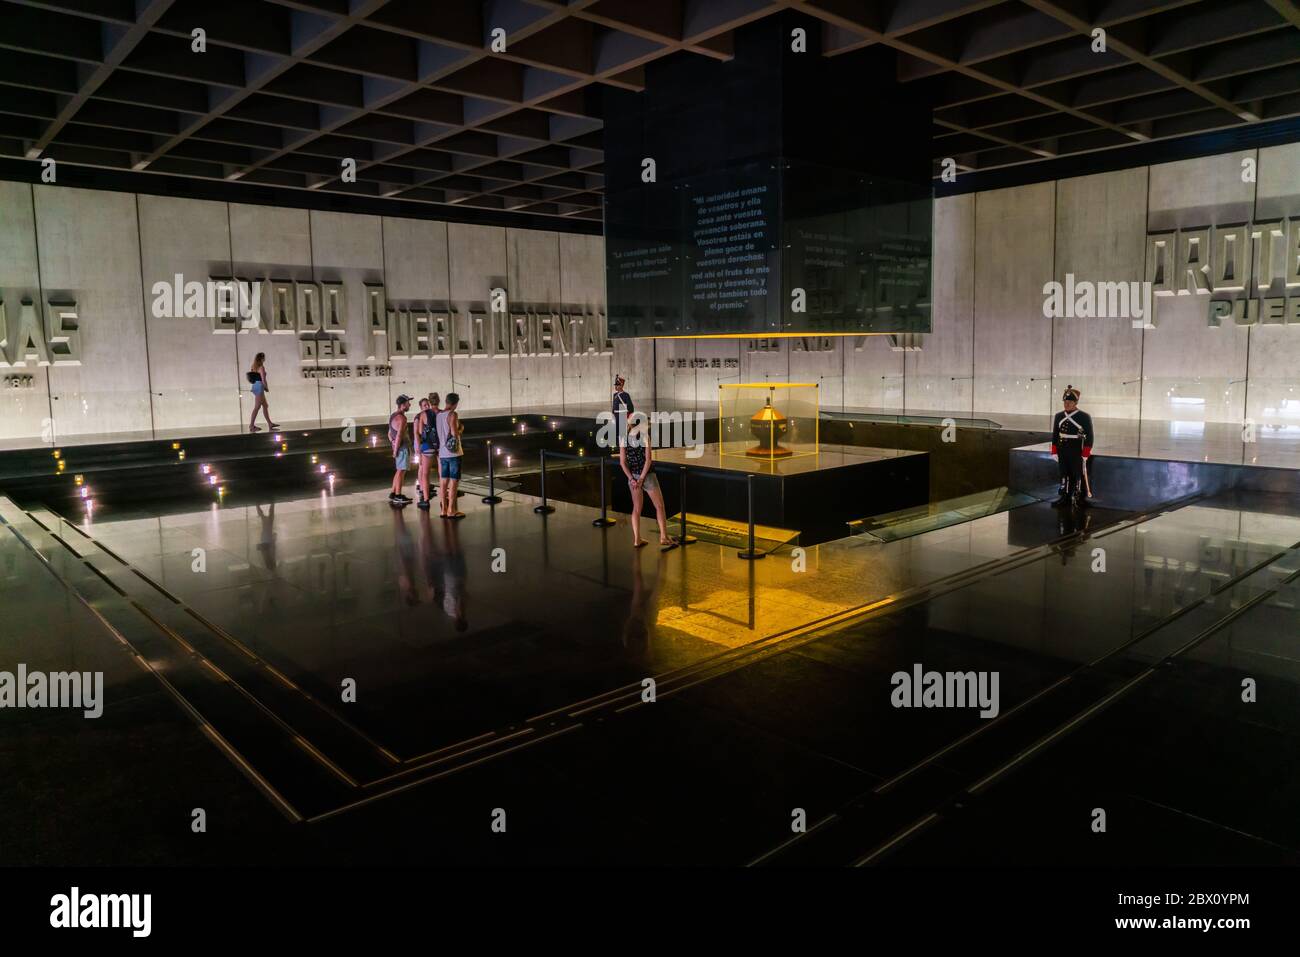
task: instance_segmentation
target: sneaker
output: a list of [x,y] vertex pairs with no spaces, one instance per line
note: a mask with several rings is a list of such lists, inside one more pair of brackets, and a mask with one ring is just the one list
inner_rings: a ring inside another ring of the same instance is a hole
[[402,494],[399,494],[393,497],[400,501],[404,504],[409,504],[414,500]]
[[427,510],[430,508],[430,504],[428,500],[422,497],[421,497],[417,504],[417,507],[423,510]]

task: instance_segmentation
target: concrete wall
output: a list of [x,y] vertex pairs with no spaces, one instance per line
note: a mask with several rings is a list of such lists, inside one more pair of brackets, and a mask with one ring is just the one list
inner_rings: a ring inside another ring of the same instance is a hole
[[[133,432],[151,429],[152,387],[145,332],[137,199],[134,195],[34,186],[35,224],[43,299],[75,298],[80,319],[82,364],[75,366],[52,365],[48,371],[54,434],[93,434],[117,430]],[[95,334],[88,332],[94,316]]]
[[[6,227],[0,230],[0,306],[4,311],[8,328],[13,329],[19,321],[24,299],[38,307],[42,301],[35,227],[35,215],[32,188],[27,184],[0,182],[0,223]],[[0,437],[14,436],[48,437],[52,429],[49,367],[0,368],[4,388],[0,395]],[[16,388],[14,383],[23,383],[23,388]]]
[[[1049,281],[1139,282],[1146,276],[1147,231],[1300,217],[1300,143],[938,199],[934,205],[933,325],[916,350],[885,336],[838,338],[619,340],[594,355],[441,355],[391,362],[392,376],[348,380],[303,378],[298,335],[214,335],[206,318],[155,318],[150,309],[152,284],[180,273],[201,280],[218,275],[343,282],[347,293],[349,363],[389,363],[387,338],[368,335],[364,284],[382,281],[389,303],[413,303],[444,312],[486,311],[491,287],[506,287],[512,312],[604,313],[604,246],[601,237],[0,183],[0,291],[11,330],[17,327],[22,300],[76,299],[85,358],[80,366],[0,368],[0,377],[20,376],[22,388],[0,389],[0,444],[19,445],[110,433],[159,434],[246,427],[252,399],[242,375],[258,351],[267,353],[273,414],[284,423],[330,423],[382,416],[397,392],[460,391],[467,409],[576,409],[604,406],[614,372],[626,376],[638,408],[715,405],[720,382],[816,381],[824,408],[896,412],[1047,416],[1067,383],[1079,387],[1092,414],[1112,419],[1175,419],[1189,424],[1254,422],[1261,427],[1300,429],[1300,325],[1209,326],[1204,296],[1160,296],[1153,327],[1136,329],[1129,319],[1044,318],[1044,284]],[[1243,160],[1256,161],[1255,179],[1242,176]]]
[[[491,287],[505,287],[511,312],[604,316],[604,240],[584,235],[260,206],[0,182],[0,292],[11,337],[17,335],[26,299],[42,324],[53,314],[48,301],[75,300],[82,363],[0,367],[0,447],[247,429],[253,398],[244,374],[259,351],[266,355],[271,413],[280,424],[304,426],[379,419],[387,414],[397,393],[460,392],[465,410],[561,410],[606,405],[615,364],[632,380],[647,383],[653,373],[651,344],[625,343],[579,355],[455,354],[392,358],[389,335],[371,336],[366,284],[382,284],[388,304],[447,315],[454,311],[487,311]],[[298,332],[274,332],[268,315],[260,330],[214,332],[211,316],[158,314],[153,284],[173,282],[179,273],[187,283],[216,277],[342,283],[345,292],[344,359],[304,361]],[[350,367],[347,377],[319,378],[303,375],[329,365]]]

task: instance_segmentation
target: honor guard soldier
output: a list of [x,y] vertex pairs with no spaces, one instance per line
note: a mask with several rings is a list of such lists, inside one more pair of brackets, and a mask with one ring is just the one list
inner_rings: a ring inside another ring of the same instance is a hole
[[1052,453],[1057,456],[1061,479],[1060,496],[1054,505],[1058,507],[1068,504],[1072,506],[1086,505],[1091,494],[1087,472],[1087,462],[1095,442],[1095,430],[1090,416],[1077,408],[1081,392],[1068,385],[1063,395],[1063,410],[1055,414],[1052,432]]
[[615,426],[615,433],[617,441],[613,454],[617,454],[617,449],[625,444],[628,422],[634,411],[632,399],[625,389],[625,379],[621,374],[617,374],[614,380],[612,410]]

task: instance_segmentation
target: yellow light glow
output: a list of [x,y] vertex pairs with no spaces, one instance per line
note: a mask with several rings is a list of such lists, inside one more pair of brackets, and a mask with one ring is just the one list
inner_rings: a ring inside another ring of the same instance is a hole
[[719,384],[719,389],[760,389],[793,388],[797,387],[806,388],[817,388],[819,383],[789,382],[771,382],[769,383],[741,383]]
[[867,336],[883,336],[892,334],[885,332],[761,332],[763,333],[743,334],[730,333],[642,337],[647,339],[660,340],[693,339],[724,339],[733,340],[756,339],[785,338],[829,338]]
[[801,591],[785,588],[758,585],[755,592],[753,628],[750,627],[750,596],[747,590],[723,588],[701,597],[692,597],[689,608],[667,606],[660,609],[656,621],[658,627],[672,629],[702,640],[729,648],[735,648],[800,625],[827,618],[845,611],[846,605],[818,600]]

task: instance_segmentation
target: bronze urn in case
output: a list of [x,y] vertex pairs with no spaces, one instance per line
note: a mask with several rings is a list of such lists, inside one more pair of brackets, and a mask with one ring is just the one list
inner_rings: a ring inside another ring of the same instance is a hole
[[778,439],[789,431],[789,421],[787,417],[772,406],[770,397],[768,397],[763,408],[758,411],[751,417],[750,424],[751,433],[759,443],[745,452],[747,456],[759,458],[780,458],[792,455],[792,451],[780,445]]

